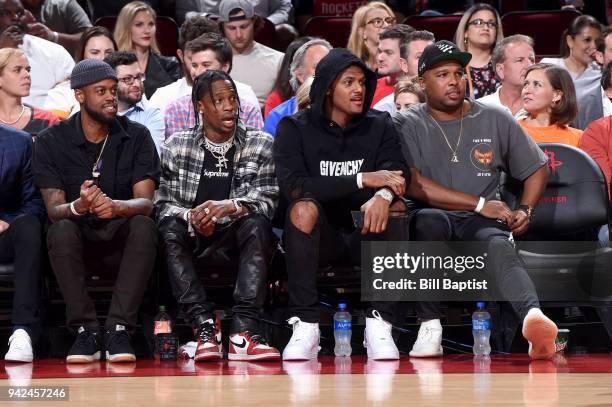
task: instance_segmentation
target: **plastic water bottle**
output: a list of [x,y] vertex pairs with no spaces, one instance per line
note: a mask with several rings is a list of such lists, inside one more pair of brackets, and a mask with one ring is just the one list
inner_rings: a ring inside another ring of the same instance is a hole
[[351,344],[352,326],[352,318],[350,313],[346,309],[346,303],[338,303],[338,310],[334,315],[334,331],[335,345],[334,350],[335,356],[350,356],[352,352]]
[[490,354],[491,350],[489,341],[490,339],[490,329],[491,325],[490,320],[490,314],[486,311],[484,302],[477,302],[477,309],[472,316],[472,329],[474,342],[473,349],[474,356],[486,356]]

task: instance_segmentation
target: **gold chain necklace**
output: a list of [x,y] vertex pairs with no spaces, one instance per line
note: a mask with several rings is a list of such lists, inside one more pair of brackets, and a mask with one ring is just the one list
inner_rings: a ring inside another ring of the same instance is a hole
[[25,112],[26,108],[26,107],[23,103],[22,105],[22,109],[20,113],[15,121],[11,122],[6,121],[0,118],[0,122],[1,122],[7,125],[12,125],[18,122],[23,116]]
[[457,151],[462,137],[463,131],[463,116],[464,118],[463,109],[463,103],[462,101],[461,113],[460,130],[458,140],[456,145],[454,149],[452,147],[443,129],[431,114],[429,112],[428,114],[433,121],[441,132],[448,146],[452,153],[450,162],[455,163],[459,162],[457,155]]

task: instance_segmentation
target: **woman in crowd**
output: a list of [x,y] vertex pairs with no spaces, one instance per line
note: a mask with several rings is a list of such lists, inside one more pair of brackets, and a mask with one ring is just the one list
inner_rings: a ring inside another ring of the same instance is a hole
[[310,90],[315,76],[309,76],[304,82],[298,89],[296,92],[297,107],[296,111],[300,111],[309,107],[311,103],[310,100]]
[[290,76],[290,67],[295,53],[302,45],[315,38],[307,36],[292,41],[286,50],[273,88],[267,99],[264,110],[264,119],[277,106],[294,96],[294,92],[289,82]]
[[524,106],[527,116],[518,122],[536,143],[546,143],[551,142],[567,144],[577,148],[583,131],[568,126],[575,118],[577,114],[577,102],[574,84],[568,72],[563,68],[550,64],[544,64],[540,63],[527,68],[524,86],[522,92]]
[[181,67],[177,58],[162,56],[157,45],[156,34],[156,14],[152,7],[146,3],[139,1],[129,3],[123,7],[117,19],[117,23],[114,32],[114,37],[120,51],[128,51],[136,54],[141,69],[145,74],[145,95],[149,99],[157,88],[173,83],[181,77]]
[[26,56],[22,50],[15,48],[4,48],[0,50],[0,124],[16,128],[27,132],[34,136],[46,128],[60,121],[56,115],[48,111],[27,105],[22,102],[22,98],[29,95],[31,86],[30,65]]
[[117,45],[111,33],[105,27],[97,26],[93,26],[84,31],[75,54],[75,60],[77,63],[84,59],[98,59],[102,60],[107,56],[118,49]]
[[596,47],[595,43],[601,34],[602,29],[601,25],[594,17],[587,15],[582,15],[573,20],[561,42],[561,58],[543,58],[541,63],[551,63],[559,66],[567,70],[570,74],[575,86],[578,100],[581,100],[583,96],[599,88],[601,73],[595,62],[595,57]]
[[377,71],[377,62],[376,58],[377,54],[380,32],[389,26],[395,24],[395,18],[391,9],[385,4],[381,2],[375,1],[358,8],[353,15],[351,31],[349,38],[347,47],[367,65],[373,71]]
[[[97,26],[93,26],[84,31],[80,39],[75,55],[75,60],[77,63],[84,59],[98,59],[102,60],[113,52],[117,50],[117,46],[111,33],[105,27]],[[79,109],[79,105],[74,96],[74,92],[70,87],[70,78],[67,78],[49,91],[45,103],[44,108],[52,112],[64,120]]]
[[398,81],[395,87],[394,95],[394,99],[397,112],[407,109],[414,105],[425,102],[425,93],[414,79],[405,78]]
[[468,74],[467,76],[470,96],[476,99],[495,92],[499,84],[491,58],[493,50],[498,42],[503,39],[503,34],[500,16],[491,5],[479,3],[468,9],[463,15],[459,23],[455,36],[455,43],[461,51],[472,53],[472,58],[467,68]]

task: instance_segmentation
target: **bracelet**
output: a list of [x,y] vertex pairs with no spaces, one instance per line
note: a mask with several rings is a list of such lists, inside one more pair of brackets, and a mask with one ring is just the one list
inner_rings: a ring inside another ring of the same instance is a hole
[[361,172],[357,174],[356,181],[359,189],[363,189],[363,172],[362,174]]
[[475,209],[474,208],[474,212],[479,214],[483,208],[486,202],[485,198],[481,197],[479,197],[479,200],[477,205]]
[[59,33],[57,31],[53,31],[52,34],[53,36],[52,41],[56,43],[60,42],[59,41]]
[[76,201],[77,200],[73,201],[72,201],[69,206],[71,211],[73,215],[81,217],[83,214],[77,212],[75,207],[74,204]]
[[526,204],[522,204],[518,206],[517,210],[523,211],[527,216],[529,221],[533,221],[535,209],[531,206]]

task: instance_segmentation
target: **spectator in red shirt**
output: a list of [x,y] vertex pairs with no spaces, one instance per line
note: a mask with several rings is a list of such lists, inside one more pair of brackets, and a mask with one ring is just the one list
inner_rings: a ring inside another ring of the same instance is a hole
[[314,37],[305,36],[297,39],[290,43],[286,50],[275,82],[273,88],[266,101],[264,109],[264,118],[266,118],[271,111],[280,104],[294,96],[294,91],[289,82],[291,76],[290,73],[290,68],[295,52],[304,44],[314,39]]
[[[383,61],[382,67],[379,67],[378,73],[389,75],[378,80],[376,92],[374,96],[374,101],[373,108],[380,111],[386,111],[392,114],[395,110],[395,101],[393,93],[397,86],[397,83],[401,77],[413,78],[417,76],[418,70],[418,61],[424,49],[435,41],[434,35],[428,31],[412,31],[405,35],[396,37],[392,28],[383,32],[381,36],[379,61]],[[396,73],[390,73],[395,70],[389,68],[393,59],[389,53],[392,52],[397,62],[397,69]],[[388,47],[393,47],[390,52]]]
[[373,100],[372,107],[385,97],[392,94],[399,77],[404,76],[412,77],[417,75],[417,71],[418,59],[425,47],[434,42],[434,35],[428,31],[417,31],[406,25],[401,24],[390,27],[380,34],[380,39],[377,58],[378,64],[378,74],[383,77],[378,80],[376,89]]

